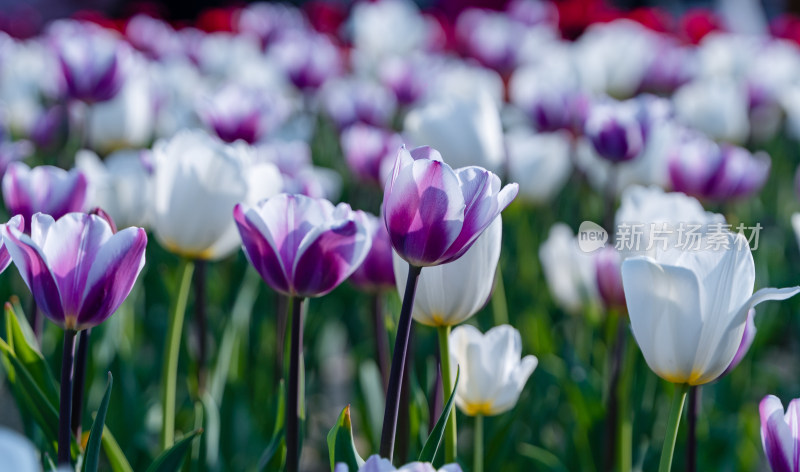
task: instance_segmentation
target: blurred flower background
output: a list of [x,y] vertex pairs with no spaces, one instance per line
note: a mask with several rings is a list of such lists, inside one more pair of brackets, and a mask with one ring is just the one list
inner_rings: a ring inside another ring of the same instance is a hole
[[[29,438],[42,465],[55,460],[54,437],[46,422],[60,408],[55,381],[44,388],[45,412],[21,389],[15,355],[28,361],[36,382],[62,366],[62,336],[70,316],[87,316],[75,360],[85,365],[83,408],[73,408],[73,460],[90,450],[88,432],[113,373],[100,469],[144,470],[175,440],[203,428],[186,451],[186,470],[283,470],[288,407],[300,407],[300,470],[332,470],[328,432],[346,415],[365,470],[379,470],[384,407],[394,381],[401,383],[394,466],[418,460],[455,383],[453,421],[432,460],[434,470],[455,459],[463,470],[655,471],[671,419],[669,400],[683,388],[662,379],[693,384],[673,460],[675,470],[780,470],[797,427],[795,398],[800,397],[800,298],[755,305],[796,291],[759,288],[800,286],[800,2],[791,0],[645,1],[577,0],[412,0],[271,2],[70,0],[0,0],[0,169],[2,193],[0,267],[0,300],[12,307],[22,327],[3,316],[0,374],[0,448],[21,450],[16,463],[31,463]],[[744,227],[753,256],[666,254],[652,225],[722,227],[728,242]],[[403,296],[411,279],[417,283],[403,379],[391,377]],[[86,268],[118,264],[127,248],[110,244],[136,235],[136,267],[97,275]],[[593,253],[582,246],[583,222],[594,222],[611,236]],[[95,262],[90,229],[95,226],[109,248]],[[644,225],[638,248],[623,237],[633,222]],[[290,350],[291,326],[300,318],[300,353]],[[25,354],[12,338],[20,331],[34,350]],[[300,362],[298,384],[285,371]]]

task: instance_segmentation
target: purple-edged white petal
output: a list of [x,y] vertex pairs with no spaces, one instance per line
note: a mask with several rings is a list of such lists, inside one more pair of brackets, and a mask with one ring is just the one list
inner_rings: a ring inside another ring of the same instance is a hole
[[[11,261],[11,257],[3,241],[2,235],[0,232],[0,273],[4,271],[10,265]],[[9,226],[15,228],[21,232],[24,228],[24,219],[21,214],[13,217],[5,224],[0,225],[2,227]]]
[[796,431],[792,431],[784,418],[784,412],[782,403],[778,398],[772,395],[768,395],[760,402],[759,409],[761,425],[762,444],[772,472],[797,472],[797,463],[794,452],[797,447],[798,436]]
[[30,222],[33,215],[38,212],[49,214],[56,219],[70,212],[82,210],[86,200],[87,180],[84,174],[76,169],[68,171],[52,166],[39,166],[32,168],[21,162],[16,162],[9,164],[6,174],[3,176],[2,185],[3,199],[10,213],[14,215],[20,214],[24,216],[26,222]]

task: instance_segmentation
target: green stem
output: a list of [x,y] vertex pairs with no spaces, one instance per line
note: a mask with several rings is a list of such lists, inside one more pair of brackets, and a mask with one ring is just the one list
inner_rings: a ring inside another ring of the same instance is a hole
[[495,326],[498,326],[509,323],[507,300],[504,285],[501,268],[498,264],[495,275],[495,284],[492,299],[492,309]]
[[162,390],[162,421],[161,444],[163,450],[170,448],[174,442],[174,432],[176,393],[178,362],[185,313],[194,267],[194,262],[185,258],[179,268],[179,281],[178,290],[173,302],[170,312],[169,323],[165,345],[161,384]]
[[474,457],[473,472],[483,472],[483,463],[484,459],[483,455],[484,431],[483,424],[484,422],[483,415],[479,414],[475,416],[474,448]]
[[688,388],[686,384],[676,385],[676,386],[665,436],[659,468],[659,472],[669,472],[671,469],[673,455],[681,416]]
[[[447,402],[453,393],[449,349],[449,337],[451,330],[451,326],[437,326],[442,376],[443,396],[443,402]],[[449,416],[445,429],[445,463],[452,463],[456,462],[457,446],[456,413],[454,409]]]

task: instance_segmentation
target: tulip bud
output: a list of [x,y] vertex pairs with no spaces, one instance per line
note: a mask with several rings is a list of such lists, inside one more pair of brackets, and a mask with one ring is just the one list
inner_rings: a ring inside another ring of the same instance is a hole
[[625,103],[609,103],[595,104],[590,108],[584,131],[598,154],[602,157],[614,163],[632,160],[640,154],[644,147],[644,138],[641,125],[636,115],[636,110],[631,104]]
[[606,307],[624,310],[626,306],[625,295],[623,288],[620,265],[622,261],[618,251],[612,246],[606,246],[595,255],[595,266],[598,292]]

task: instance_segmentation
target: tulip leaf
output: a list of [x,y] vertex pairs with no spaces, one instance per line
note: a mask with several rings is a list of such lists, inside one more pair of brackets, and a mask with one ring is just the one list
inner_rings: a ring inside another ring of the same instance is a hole
[[202,433],[202,429],[198,429],[184,437],[156,458],[156,459],[147,470],[147,472],[178,472],[181,468],[187,454],[190,450],[193,440]]
[[257,470],[264,470],[275,455],[281,445],[284,438],[285,432],[282,427],[273,438],[267,446],[264,452],[260,458],[258,463]]
[[89,436],[82,469],[86,472],[96,472],[98,469],[101,444],[101,439],[103,435],[106,415],[109,403],[113,382],[113,376],[109,371],[107,387],[104,395],[102,399]]
[[329,452],[331,470],[334,470],[336,463],[346,463],[350,471],[357,471],[364,462],[356,450],[352,434],[352,427],[350,413],[350,404],[342,410],[337,422],[327,435],[327,441]]
[[113,472],[133,472],[132,468],[119,445],[111,432],[107,427],[101,437],[101,442],[107,458]]
[[5,309],[7,342],[16,357],[25,367],[29,374],[51,403],[57,406],[58,402],[58,392],[55,379],[37,345],[33,332],[24,317],[18,317],[10,303],[5,303]]
[[452,411],[455,398],[455,394],[460,376],[460,366],[457,373],[452,392],[443,409],[441,414],[429,436],[421,452],[418,460],[421,462],[432,462],[436,454],[441,443],[448,418],[451,413],[456,414]]

